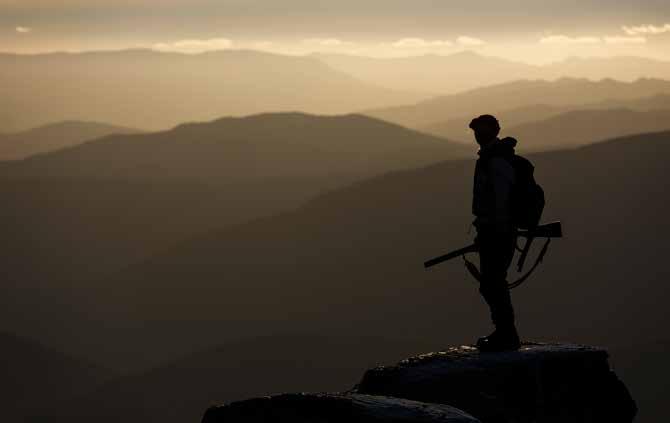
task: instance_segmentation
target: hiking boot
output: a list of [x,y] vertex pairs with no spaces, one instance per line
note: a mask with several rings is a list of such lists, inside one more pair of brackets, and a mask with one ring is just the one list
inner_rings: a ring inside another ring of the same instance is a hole
[[479,338],[476,345],[480,352],[491,352],[514,351],[519,349],[521,345],[519,337],[515,328],[513,327],[509,329],[497,329],[490,335],[485,337]]

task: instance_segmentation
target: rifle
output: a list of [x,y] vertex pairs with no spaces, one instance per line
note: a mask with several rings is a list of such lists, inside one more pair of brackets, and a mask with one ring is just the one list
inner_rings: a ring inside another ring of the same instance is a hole
[[[561,222],[553,222],[543,225],[539,225],[535,228],[530,230],[517,230],[517,236],[525,237],[527,240],[523,254],[527,255],[532,239],[537,238],[545,238],[549,239],[562,237],[562,227]],[[477,252],[479,249],[478,245],[473,243],[473,244],[438,257],[429,260],[424,263],[424,267],[427,269],[438,264],[469,253]]]

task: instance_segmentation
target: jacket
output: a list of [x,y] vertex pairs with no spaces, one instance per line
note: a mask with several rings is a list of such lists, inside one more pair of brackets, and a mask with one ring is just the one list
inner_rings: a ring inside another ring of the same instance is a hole
[[483,148],[478,153],[479,157],[475,166],[473,193],[472,212],[475,217],[474,224],[478,230],[484,227],[492,227],[498,230],[513,230],[511,199],[512,189],[515,182],[515,171],[509,159],[514,155],[517,142],[514,138],[508,137],[497,140]]

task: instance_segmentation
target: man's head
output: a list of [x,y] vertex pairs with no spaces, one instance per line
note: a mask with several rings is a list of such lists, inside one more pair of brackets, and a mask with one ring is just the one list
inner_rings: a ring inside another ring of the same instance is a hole
[[487,145],[496,140],[500,131],[500,127],[497,119],[491,115],[486,114],[475,118],[470,122],[469,126],[474,132],[477,143],[482,147]]

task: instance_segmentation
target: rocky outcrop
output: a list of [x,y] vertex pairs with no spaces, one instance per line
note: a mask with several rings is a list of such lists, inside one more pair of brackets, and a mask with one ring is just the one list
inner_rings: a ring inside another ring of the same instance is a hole
[[367,371],[360,383],[346,393],[296,394],[285,394],[242,401],[208,409],[202,423],[252,423],[261,422],[322,423],[411,422],[556,423],[578,422],[583,423],[632,423],[637,410],[636,406],[627,389],[610,368],[607,351],[597,348],[577,345],[553,344],[525,344],[519,351],[499,353],[480,353],[476,348],[464,346],[412,357],[392,366],[382,366]]
[[298,394],[284,394],[241,401],[218,407],[213,407],[206,411],[202,423],[213,423],[235,422],[244,423],[342,423],[346,422],[357,423],[387,422],[402,423],[478,423],[478,420],[459,410],[447,405],[429,404],[397,398],[356,394],[339,394],[333,393],[311,394],[300,393]]
[[609,368],[607,351],[597,348],[575,345],[526,344],[519,351],[500,353],[481,353],[473,347],[459,347],[406,359],[394,366],[380,367],[367,371],[354,391],[360,393],[391,396],[433,403],[448,404],[470,413],[485,423],[566,422],[586,422],[631,423],[636,413],[636,406],[625,386]]

